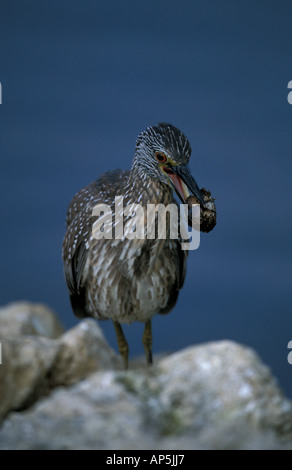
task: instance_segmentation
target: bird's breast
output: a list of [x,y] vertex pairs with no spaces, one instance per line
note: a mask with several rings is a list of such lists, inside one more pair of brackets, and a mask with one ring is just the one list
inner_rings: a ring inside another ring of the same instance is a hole
[[151,248],[147,242],[145,247],[142,243],[134,243],[130,239],[110,247],[110,244],[106,244],[99,249],[91,250],[92,256],[90,272],[88,278],[88,307],[92,315],[100,319],[110,318],[123,323],[130,323],[134,321],[145,321],[164,308],[167,303],[176,279],[175,267],[173,263],[168,243],[164,240],[153,240]]

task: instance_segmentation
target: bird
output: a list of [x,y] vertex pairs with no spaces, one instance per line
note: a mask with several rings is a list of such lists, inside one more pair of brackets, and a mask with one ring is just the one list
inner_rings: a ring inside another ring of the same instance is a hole
[[[182,238],[171,239],[168,232],[164,238],[152,237],[126,237],[124,233],[117,237],[107,235],[119,232],[113,221],[121,209],[118,197],[122,198],[123,206],[139,205],[145,209],[149,204],[160,205],[178,204],[177,199],[185,203],[192,194],[204,207],[204,198],[189,168],[189,162],[192,150],[189,140],[181,130],[169,123],[160,122],[147,127],[137,138],[131,170],[116,170],[108,171],[79,191],[69,204],[66,221],[66,230],[62,250],[65,277],[69,292],[72,309],[76,317],[81,318],[91,317],[100,320],[111,320],[114,325],[118,347],[125,369],[128,368],[129,347],[121,325],[138,321],[145,324],[142,340],[144,346],[147,366],[152,364],[152,319],[155,314],[167,314],[173,309],[185,280],[188,252],[182,249]],[[95,207],[109,207],[112,216],[98,219],[94,211]],[[97,220],[101,220],[99,237],[95,236],[94,229]],[[131,220],[131,214],[126,217],[122,214],[122,221]],[[157,228],[157,217],[154,222]]]

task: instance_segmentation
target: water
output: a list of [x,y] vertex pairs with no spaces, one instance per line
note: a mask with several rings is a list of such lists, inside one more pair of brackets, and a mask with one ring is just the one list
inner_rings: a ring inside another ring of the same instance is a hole
[[[167,120],[183,130],[192,144],[193,152],[190,167],[199,185],[211,189],[217,203],[218,223],[213,232],[202,235],[200,248],[190,254],[186,282],[175,308],[169,316],[157,317],[153,320],[154,351],[174,351],[190,345],[212,340],[231,339],[253,347],[272,370],[286,394],[292,397],[292,366],[288,362],[288,342],[292,340],[291,307],[291,143],[292,106],[287,102],[288,82],[292,80],[291,55],[291,2],[253,1],[152,1],[142,2],[64,1],[38,2],[18,0],[1,5],[0,81],[2,85],[2,103],[0,107],[1,190],[1,304],[24,299],[46,303],[56,311],[67,329],[77,323],[71,311],[62,269],[61,252],[67,206],[73,194],[109,168],[130,168],[137,134],[150,124]],[[125,328],[132,356],[143,352],[141,341],[143,324],[136,324]],[[101,324],[113,348],[116,342],[112,324],[105,322]]]

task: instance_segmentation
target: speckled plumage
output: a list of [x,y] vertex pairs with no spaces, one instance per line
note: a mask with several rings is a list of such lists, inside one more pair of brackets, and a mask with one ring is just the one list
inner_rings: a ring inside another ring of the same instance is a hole
[[[97,204],[104,203],[110,206],[115,217],[115,196],[123,196],[125,204],[138,203],[146,209],[147,203],[167,205],[174,202],[173,189],[168,178],[155,158],[158,152],[162,152],[170,159],[167,163],[170,172],[180,166],[185,167],[190,157],[191,147],[183,133],[170,124],[162,123],[148,128],[138,136],[133,163],[130,171],[117,170],[106,173],[77,193],[70,203],[67,216],[67,229],[63,244],[63,255],[65,275],[74,312],[79,317],[93,317],[97,319],[110,319],[120,324],[136,321],[147,322],[157,313],[168,313],[174,306],[184,281],[186,269],[187,251],[181,250],[181,239],[172,240],[168,236],[165,240],[155,239],[106,239],[97,240],[93,235],[92,228],[96,217],[91,216],[93,209]],[[110,230],[115,227],[105,225],[104,230]]]

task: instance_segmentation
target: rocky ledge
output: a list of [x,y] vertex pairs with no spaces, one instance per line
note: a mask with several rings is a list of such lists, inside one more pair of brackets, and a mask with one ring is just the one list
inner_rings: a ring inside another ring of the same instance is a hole
[[158,360],[152,368],[141,366],[128,371],[122,371],[120,359],[107,343],[97,323],[93,320],[82,321],[76,327],[64,333],[54,313],[45,306],[22,302],[12,304],[0,309],[0,336],[2,359],[0,367],[0,449],[110,449],[119,450],[134,449],[292,449],[292,404],[283,395],[275,379],[253,350],[231,341],[220,341],[191,347]]

